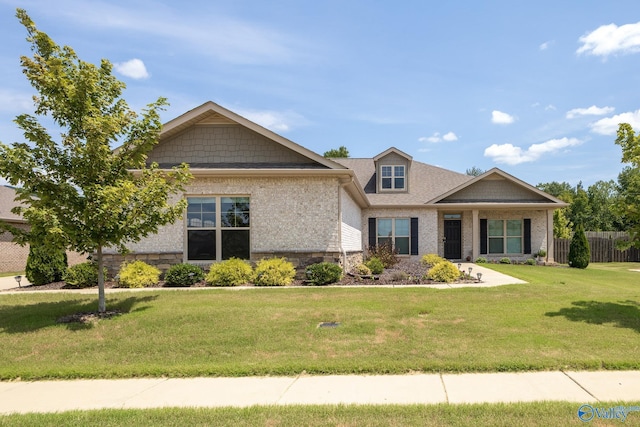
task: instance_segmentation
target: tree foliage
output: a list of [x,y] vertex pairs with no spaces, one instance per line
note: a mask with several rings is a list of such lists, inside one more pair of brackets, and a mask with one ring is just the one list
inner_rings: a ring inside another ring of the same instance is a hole
[[466,175],[471,176],[477,177],[478,176],[483,175],[486,171],[479,168],[475,166],[472,167],[467,169],[466,170]]
[[617,208],[618,213],[623,216],[630,234],[630,240],[623,244],[627,247],[633,246],[640,249],[640,135],[635,135],[634,131],[630,125],[626,123],[620,123],[615,144],[622,146],[622,162],[628,164],[619,177],[619,188],[620,198]]
[[588,265],[590,260],[590,247],[582,224],[578,224],[574,232],[574,234],[570,244],[570,248],[568,256],[569,267],[585,269]]
[[[14,119],[28,143],[0,144],[0,174],[17,188],[17,198],[24,206],[15,209],[15,213],[22,215],[31,225],[37,224],[58,237],[67,248],[80,252],[98,254],[99,311],[105,312],[104,283],[102,252],[104,247],[115,247],[125,251],[127,245],[157,231],[159,226],[172,222],[181,216],[185,208],[184,200],[171,205],[169,198],[182,191],[191,176],[186,165],[167,171],[160,170],[156,164],[146,165],[147,154],[157,143],[161,128],[159,112],[167,103],[163,97],[150,104],[140,115],[132,111],[122,97],[125,85],[112,75],[112,64],[104,58],[98,66],[80,60],[72,48],[59,46],[46,34],[38,29],[24,10],[17,9],[17,17],[26,29],[33,57],[22,56],[20,61],[25,75],[38,94],[34,97],[35,115],[23,114]],[[57,142],[39,120],[49,117],[62,132]],[[30,235],[4,224],[3,228],[18,234],[18,240],[29,241]],[[119,149],[113,150],[112,145],[122,144]]]
[[327,151],[322,155],[326,158],[348,158],[349,154],[348,150],[345,146],[341,146],[337,149],[332,149]]

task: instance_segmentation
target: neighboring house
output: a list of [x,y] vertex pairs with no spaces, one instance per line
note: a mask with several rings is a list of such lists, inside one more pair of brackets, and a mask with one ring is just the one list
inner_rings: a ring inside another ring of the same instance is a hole
[[[29,245],[21,246],[17,244],[13,243],[13,235],[8,232],[0,232],[0,273],[13,272],[24,272],[26,267],[27,260],[29,252]],[[27,222],[22,217],[11,212],[14,207],[21,206],[15,199],[16,193],[13,187],[5,186],[0,186],[0,220],[21,229],[28,230],[29,226]],[[81,262],[86,261],[87,255],[67,251],[68,265],[73,265]]]
[[[208,102],[165,124],[158,143],[147,159],[166,169],[184,162],[190,164],[194,180],[185,191],[188,207],[183,220],[161,228],[158,233],[130,246],[126,260],[141,259],[165,269],[174,263],[187,262],[208,266],[213,262],[235,257],[256,261],[268,257],[285,257],[299,267],[321,261],[339,262],[348,269],[362,260],[368,247],[390,241],[401,256],[416,256],[434,252],[451,260],[499,259],[505,257],[517,260],[529,259],[541,249],[546,251],[548,261],[553,262],[553,211],[567,204],[498,169],[493,169],[476,178],[415,161],[410,156],[393,147],[369,159],[341,158],[327,159],[212,102]],[[123,259],[114,252],[106,256],[112,273]]]
[[[12,242],[13,238],[12,234],[8,232],[0,232],[0,272],[19,272],[24,271],[29,250],[28,246],[21,246]],[[15,190],[11,187],[7,186],[0,186],[0,220],[1,220],[17,228],[28,229],[27,222],[17,215],[10,211],[19,204],[14,201],[16,194]]]

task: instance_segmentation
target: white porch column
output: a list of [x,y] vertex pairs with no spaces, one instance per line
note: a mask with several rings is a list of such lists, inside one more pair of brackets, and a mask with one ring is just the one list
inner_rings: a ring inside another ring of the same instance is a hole
[[480,253],[480,231],[479,214],[479,210],[473,210],[472,213],[472,263],[479,257]]
[[554,217],[553,219],[554,213],[554,209],[549,209],[547,212],[547,262],[554,263]]

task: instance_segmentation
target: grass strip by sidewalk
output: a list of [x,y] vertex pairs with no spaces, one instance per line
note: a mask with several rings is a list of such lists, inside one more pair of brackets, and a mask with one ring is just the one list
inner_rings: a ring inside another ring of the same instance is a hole
[[[468,372],[576,369],[640,369],[640,273],[627,271],[639,264],[598,264],[585,270],[511,265],[490,265],[498,270],[530,282],[524,285],[439,290],[424,288],[321,288],[225,290],[123,292],[108,295],[107,308],[123,311],[123,315],[89,324],[56,324],[56,318],[96,308],[96,296],[73,294],[0,294],[0,379],[24,379],[227,376],[321,374],[433,372]],[[320,322],[340,322],[337,328],[317,328]]]
[[[355,406],[336,405],[316,406],[258,406],[246,408],[176,408],[137,410],[120,410],[78,411],[50,414],[35,414],[0,416],[0,426],[34,426],[43,427],[100,425],[105,426],[174,426],[178,425],[201,426],[309,426],[411,426],[432,427],[455,426],[499,427],[504,426],[577,426],[586,424],[576,416],[580,403],[554,402],[535,402],[533,403],[453,405],[442,404],[438,405],[378,406],[371,405]],[[640,413],[630,413],[627,420],[630,425],[640,420]],[[612,407],[618,405],[601,403],[599,407]],[[620,420],[604,420],[611,423],[620,423]]]

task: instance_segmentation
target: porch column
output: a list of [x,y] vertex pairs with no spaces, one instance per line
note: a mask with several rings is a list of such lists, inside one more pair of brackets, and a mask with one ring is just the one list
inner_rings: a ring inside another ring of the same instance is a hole
[[472,263],[480,256],[480,231],[479,214],[479,210],[473,210],[472,213]]
[[547,212],[547,262],[554,263],[554,217],[554,209],[549,209]]

